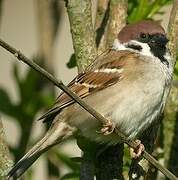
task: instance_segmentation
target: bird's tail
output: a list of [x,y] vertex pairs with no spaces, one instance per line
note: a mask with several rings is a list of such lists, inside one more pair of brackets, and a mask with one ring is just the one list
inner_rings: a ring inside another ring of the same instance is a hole
[[75,129],[71,127],[64,122],[57,123],[53,127],[49,129],[45,136],[28,151],[27,154],[22,157],[9,172],[7,178],[8,180],[12,180],[16,179],[22,175],[40,156],[43,153],[49,149],[50,147],[55,145],[61,142],[69,137],[73,134],[74,130]]

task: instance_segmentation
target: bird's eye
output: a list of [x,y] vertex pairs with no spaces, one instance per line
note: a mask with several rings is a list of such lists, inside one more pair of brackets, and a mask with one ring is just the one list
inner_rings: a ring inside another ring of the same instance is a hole
[[143,39],[147,37],[147,35],[143,33],[141,33],[140,36],[140,38],[144,38]]
[[139,39],[141,42],[145,42],[145,43],[149,41],[150,37],[149,34],[141,33]]

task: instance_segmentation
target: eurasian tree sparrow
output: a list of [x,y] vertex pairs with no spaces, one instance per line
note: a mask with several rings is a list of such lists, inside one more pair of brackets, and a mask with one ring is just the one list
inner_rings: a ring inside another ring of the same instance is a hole
[[[87,68],[86,72],[80,74],[69,83],[68,87],[97,111],[117,125],[122,133],[132,140],[136,139],[143,131],[149,127],[162,111],[164,108],[169,91],[169,87],[172,79],[173,67],[170,55],[166,46],[168,40],[162,27],[153,21],[142,21],[135,24],[125,26],[120,32],[112,47],[100,56]],[[96,142],[111,145],[121,142],[121,138],[114,132],[108,133],[110,130],[109,125],[101,129],[102,133],[97,132],[102,126],[96,119],[76,103],[65,93],[61,93],[58,98],[53,108],[48,111],[42,118],[45,122],[50,119],[53,121],[50,128],[45,135],[12,169],[8,175],[8,179],[15,179],[23,174],[28,167],[44,152],[53,146],[73,135],[78,133]]]

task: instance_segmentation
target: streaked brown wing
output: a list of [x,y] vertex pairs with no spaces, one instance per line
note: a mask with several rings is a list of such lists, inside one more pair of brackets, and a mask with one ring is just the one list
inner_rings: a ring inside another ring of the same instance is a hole
[[[100,60],[102,62],[96,62],[92,69],[92,64],[85,73],[80,74],[69,83],[68,87],[81,98],[83,98],[87,96],[110,86],[116,83],[120,80],[121,80],[123,67],[126,59],[125,52],[127,55],[131,53],[126,51],[122,52],[110,51]],[[62,109],[74,103],[74,101],[66,94],[62,92],[58,97],[55,104],[54,105],[47,113],[43,115],[40,119],[43,119],[48,117],[58,112]],[[107,63],[102,63],[105,62]]]

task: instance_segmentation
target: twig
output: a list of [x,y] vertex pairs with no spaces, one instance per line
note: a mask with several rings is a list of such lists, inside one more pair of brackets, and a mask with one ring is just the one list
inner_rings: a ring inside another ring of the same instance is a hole
[[[22,53],[11,46],[4,41],[0,39],[0,46],[1,46],[5,49],[11,53],[17,58],[26,64],[27,64],[32,68],[43,75],[45,77],[62,90],[69,96],[79,104],[88,112],[92,115],[103,124],[107,123],[107,119],[105,118],[94,109],[88,105],[80,98],[74,93],[66,86],[65,86],[61,80],[58,80],[45,70],[22,54]],[[167,169],[160,165],[158,161],[151,156],[148,152],[144,151],[143,153],[143,157],[147,159],[150,163],[160,170],[166,177],[172,180],[178,180],[178,178]],[[130,140],[127,140],[126,136],[122,133],[120,132],[118,126],[117,128],[116,126],[115,131],[123,140],[123,141],[131,147],[135,149],[137,146],[137,145],[134,141]]]

